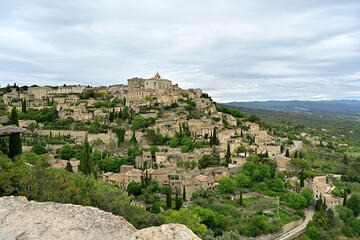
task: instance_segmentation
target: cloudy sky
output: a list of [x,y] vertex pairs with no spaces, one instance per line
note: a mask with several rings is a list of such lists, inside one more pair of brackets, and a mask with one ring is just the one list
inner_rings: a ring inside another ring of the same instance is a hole
[[15,82],[20,85],[49,85],[72,84],[109,85],[119,83],[126,83],[128,78],[137,77],[149,78],[158,71],[164,77],[172,80],[183,88],[200,88],[210,93],[217,102],[263,100],[293,100],[360,99],[360,1],[356,0],[331,1],[321,0],[316,1],[310,0],[247,0],[190,0],[139,1],[99,0],[61,0],[55,1],[41,0],[0,0],[0,86]]

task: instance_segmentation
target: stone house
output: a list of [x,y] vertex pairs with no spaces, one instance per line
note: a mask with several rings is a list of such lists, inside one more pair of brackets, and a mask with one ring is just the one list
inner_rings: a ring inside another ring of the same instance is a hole
[[338,205],[342,205],[343,203],[343,199],[339,198],[335,198],[333,195],[326,193],[325,192],[322,196],[325,198],[327,207],[334,208]]
[[103,181],[109,182],[109,177],[113,175],[115,173],[111,172],[107,172],[105,173],[101,175],[100,174],[100,179]]
[[159,166],[163,166],[167,160],[167,153],[163,152],[156,152],[155,155],[155,160],[157,165]]
[[232,160],[232,164],[241,166],[245,164],[246,162],[246,158],[238,157],[232,157],[231,160]]
[[273,137],[266,134],[267,135],[260,134],[262,135],[255,135],[254,140],[255,144],[260,145],[258,146],[271,145],[275,145],[275,139]]
[[212,153],[213,152],[213,148],[195,148],[194,151],[194,153],[198,154],[200,159],[201,159],[203,155],[208,155]]
[[143,173],[143,175],[144,177],[147,172],[149,178],[150,177],[150,175],[152,180],[156,180],[159,184],[160,185],[167,185],[169,182],[169,178],[168,176],[169,172],[164,170],[152,169],[146,169]]
[[120,168],[120,173],[125,173],[132,170],[133,168],[134,170],[134,166],[132,165],[122,165]]
[[291,160],[291,158],[286,157],[282,155],[280,155],[276,157],[277,166],[276,170],[277,172],[282,171],[291,171],[292,169],[293,168],[289,166],[289,164]]
[[33,95],[34,95],[35,99],[45,99],[49,97],[49,92],[53,91],[54,90],[48,87],[31,87],[27,89],[27,93]]
[[244,123],[249,127],[249,133],[254,136],[257,135],[258,135],[258,134],[260,130],[260,128],[258,124],[249,122]]
[[327,183],[326,182],[326,176],[318,176],[313,178],[312,187],[312,189],[314,193],[314,197],[317,201],[320,197],[320,195],[322,195],[331,191],[331,185]]
[[185,187],[185,190],[187,198],[191,197],[193,193],[198,191],[201,190],[201,182],[198,180],[194,178],[190,179],[184,179],[182,180],[182,184],[183,188],[182,187],[182,192],[183,194],[183,189]]
[[26,128],[32,123],[36,124],[35,125],[37,124],[36,120],[19,120],[19,127]]
[[143,156],[135,156],[135,164],[136,168],[143,168],[144,163],[143,158]]
[[213,178],[209,176],[201,175],[199,175],[194,178],[196,179],[201,183],[201,187],[202,189],[206,189],[215,190],[215,182]]
[[13,101],[19,101],[21,97],[20,96],[20,92],[17,91],[16,88],[12,88],[11,91],[11,92],[4,94],[3,97],[4,103],[7,105],[11,105]]

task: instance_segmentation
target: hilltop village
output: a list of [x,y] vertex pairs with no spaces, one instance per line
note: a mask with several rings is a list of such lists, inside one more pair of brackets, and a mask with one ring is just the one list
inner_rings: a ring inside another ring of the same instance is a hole
[[[341,179],[340,175],[304,176],[304,172],[310,168],[303,161],[302,142],[276,136],[270,128],[262,127],[256,115],[246,116],[239,111],[217,106],[208,94],[199,89],[181,89],[178,85],[156,73],[154,77],[148,79],[138,78],[127,79],[127,85],[121,84],[95,87],[79,85],[63,86],[34,86],[28,87],[8,86],[2,96],[1,114],[6,115],[15,107],[19,116],[19,126],[27,130],[22,136],[22,152],[26,154],[43,154],[53,168],[64,169],[70,172],[78,172],[82,156],[83,146],[90,145],[91,151],[90,157],[94,168],[91,172],[99,180],[116,186],[122,191],[132,197],[132,203],[157,213],[172,208],[171,199],[176,196],[175,209],[188,208],[195,203],[206,209],[206,204],[201,205],[198,199],[202,197],[206,198],[217,192],[224,194],[216,200],[220,206],[237,209],[245,215],[243,226],[259,210],[279,221],[266,221],[275,225],[271,231],[264,226],[262,230],[253,232],[238,227],[237,231],[246,236],[255,236],[276,232],[283,226],[283,232],[303,224],[304,214],[295,210],[320,202],[326,202],[328,209],[343,204],[343,197],[338,194],[333,194],[336,187],[333,183]],[[219,222],[210,226],[213,230],[226,228]],[[230,218],[227,229],[233,229],[230,223],[239,224],[238,220]],[[288,192],[288,198],[282,199],[277,192]],[[236,217],[230,213],[225,216],[218,212],[214,216]],[[201,236],[204,231],[191,229]],[[5,124],[7,120],[3,119],[1,123]],[[202,221],[209,227],[209,223]]]

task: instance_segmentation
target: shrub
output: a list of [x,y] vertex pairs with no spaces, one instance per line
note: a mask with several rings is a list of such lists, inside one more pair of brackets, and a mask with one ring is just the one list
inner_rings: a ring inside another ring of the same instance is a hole
[[44,147],[40,145],[35,145],[34,147],[33,145],[32,152],[33,152],[38,155],[40,155],[48,153],[47,149]]

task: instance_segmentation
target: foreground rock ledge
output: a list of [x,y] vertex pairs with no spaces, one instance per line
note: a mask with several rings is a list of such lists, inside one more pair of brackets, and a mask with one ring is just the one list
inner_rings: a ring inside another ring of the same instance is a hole
[[25,240],[38,239],[36,240],[61,239],[77,240],[84,239],[88,240],[95,239],[124,239],[128,240],[137,239],[163,239],[196,240],[200,239],[189,229],[185,226],[180,224],[167,224],[157,227],[152,227],[138,230],[122,217],[91,207],[68,204],[62,204],[50,202],[39,202],[29,201],[24,197],[0,197],[0,239],[12,239]]

